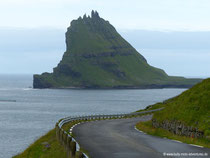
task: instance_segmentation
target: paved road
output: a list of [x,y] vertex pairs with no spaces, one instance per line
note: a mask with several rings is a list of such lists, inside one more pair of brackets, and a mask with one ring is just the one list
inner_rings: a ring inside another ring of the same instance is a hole
[[[134,129],[135,124],[140,121],[145,121],[151,119],[151,115],[149,115],[136,118],[128,119],[108,120],[89,122],[78,125],[72,130],[76,138],[82,147],[87,150],[92,158],[154,158],[167,157],[162,155],[165,153],[188,153],[186,154],[193,153],[207,153],[209,156],[185,156],[188,157],[200,157],[205,158],[210,156],[210,149],[206,148],[201,148],[192,146],[187,144],[181,143],[166,139],[159,138],[142,133]],[[178,157],[184,157],[182,156],[175,156]]]

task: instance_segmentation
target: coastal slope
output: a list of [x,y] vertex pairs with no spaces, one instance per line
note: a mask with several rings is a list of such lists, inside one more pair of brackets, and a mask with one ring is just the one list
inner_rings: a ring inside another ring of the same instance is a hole
[[139,128],[140,129],[151,134],[171,138],[193,143],[197,143],[205,146],[210,148],[210,78],[202,81],[201,83],[197,84],[188,90],[184,92],[178,96],[171,99],[167,100],[162,103],[158,103],[154,105],[146,107],[146,110],[150,110],[162,107],[164,107],[164,109],[160,111],[154,113],[152,121],[147,122],[138,124]]
[[[191,133],[187,133],[187,131],[179,131],[181,132],[176,131],[174,132],[183,135],[187,135],[192,136],[192,131],[195,132],[197,131],[198,136],[196,137],[202,136],[200,135],[209,137],[210,135],[210,79],[205,79],[207,80],[204,80],[200,83],[194,86],[190,89],[184,92],[180,95],[174,98],[168,100],[162,105],[166,107],[165,108],[164,110],[155,113],[153,118],[154,126],[156,125],[161,127],[163,125],[167,123],[169,124],[172,123],[181,125],[180,130],[185,127],[188,126],[192,128],[188,131],[191,131]],[[193,129],[193,127],[195,128],[197,129]]]
[[181,77],[173,77],[169,76],[162,70],[149,65],[144,57],[124,39],[121,36],[109,22],[100,17],[96,11],[92,11],[91,16],[84,16],[72,21],[70,26],[67,30],[66,35],[66,50],[60,63],[54,68],[52,73],[44,73],[40,75],[34,75],[33,87],[36,88],[98,88],[157,88],[180,87],[187,88],[192,86],[200,81],[199,79],[188,79]]

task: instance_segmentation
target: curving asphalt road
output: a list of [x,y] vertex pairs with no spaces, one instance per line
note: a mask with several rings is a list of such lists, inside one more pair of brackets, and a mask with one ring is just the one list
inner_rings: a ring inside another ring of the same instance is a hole
[[[205,158],[210,157],[210,149],[197,147],[167,139],[164,139],[148,135],[135,129],[134,127],[137,122],[150,120],[152,115],[142,116],[142,117],[126,119],[108,120],[104,120],[84,123],[77,125],[73,130],[76,139],[82,147],[88,151],[91,158],[149,158],[172,157],[200,157]],[[170,156],[170,154],[176,154],[176,156]],[[198,156],[194,156],[196,154],[201,154]],[[194,155],[189,155],[193,153]]]

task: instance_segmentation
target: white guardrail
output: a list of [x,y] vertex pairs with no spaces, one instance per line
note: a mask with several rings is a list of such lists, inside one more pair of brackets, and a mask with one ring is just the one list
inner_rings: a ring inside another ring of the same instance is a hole
[[161,109],[157,109],[145,111],[132,113],[124,114],[105,115],[93,115],[85,116],[71,117],[67,117],[62,119],[56,123],[56,136],[59,141],[65,148],[67,152],[67,158],[88,158],[88,156],[84,153],[80,151],[80,146],[78,142],[71,136],[69,132],[67,133],[62,127],[64,124],[76,121],[89,121],[93,120],[110,119],[118,119],[128,117],[133,117],[137,116],[141,114],[149,113],[162,110],[164,108],[159,108]]

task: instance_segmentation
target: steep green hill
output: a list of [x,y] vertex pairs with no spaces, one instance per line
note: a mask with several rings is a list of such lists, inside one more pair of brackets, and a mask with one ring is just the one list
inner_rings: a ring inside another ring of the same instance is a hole
[[202,80],[194,79],[187,79],[180,77],[170,77],[162,70],[149,65],[144,57],[140,54],[125,40],[121,37],[113,26],[107,21],[99,17],[97,12],[92,11],[91,17],[85,15],[71,22],[71,25],[68,29],[66,35],[66,44],[67,48],[62,59],[56,68],[53,69],[53,73],[44,73],[41,75],[34,75],[34,82],[33,84],[34,88],[69,88],[73,87],[86,88],[153,88],[176,87],[189,87]]
[[[210,136],[210,79],[207,79],[194,86],[190,89],[184,92],[180,95],[174,98],[168,100],[163,103],[160,103],[150,107],[149,109],[160,107],[165,107],[164,110],[155,113],[153,117],[153,120],[161,127],[166,129],[166,122],[169,123],[173,123],[177,124],[178,123],[180,127],[180,131],[183,126],[197,128],[197,131],[202,131],[205,136]],[[194,130],[192,129],[187,129],[192,132]]]

